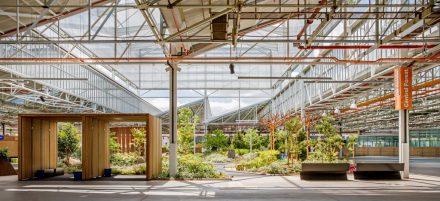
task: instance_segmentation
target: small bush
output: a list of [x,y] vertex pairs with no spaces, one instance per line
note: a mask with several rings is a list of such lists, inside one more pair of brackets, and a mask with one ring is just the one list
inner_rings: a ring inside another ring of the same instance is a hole
[[9,152],[8,148],[0,148],[0,159],[8,159],[9,157]]
[[279,151],[270,150],[268,151],[261,151],[257,153],[255,153],[245,154],[239,164],[240,165],[242,166],[237,169],[238,170],[240,169],[245,170],[249,170],[253,169],[255,170],[261,167],[266,166],[277,160],[277,156],[279,155]]
[[236,156],[237,155],[244,155],[249,153],[251,151],[248,149],[235,149]]
[[121,166],[112,167],[112,174],[129,175],[142,175],[146,173],[146,164],[144,163],[140,164],[138,164],[130,166],[126,166],[120,167]]
[[18,158],[11,158],[11,163],[13,164],[17,164],[18,162]]
[[269,165],[262,168],[264,172],[271,174],[277,174],[284,175],[289,173],[288,167],[286,165],[279,161],[275,161]]
[[110,161],[112,165],[119,166],[131,166],[137,163],[141,163],[144,162],[142,157],[140,157],[135,153],[115,153],[110,157]]
[[242,158],[244,161],[249,161],[254,159],[259,156],[258,155],[257,153],[246,153],[248,154],[244,154]]
[[207,161],[214,163],[223,163],[228,162],[228,157],[224,155],[216,153],[215,153],[208,155],[206,158]]
[[208,163],[205,163],[201,157],[189,154],[187,155],[183,155],[179,157],[178,162],[178,172],[176,176],[178,178],[191,178],[189,179],[198,178],[218,178],[222,176],[221,174],[217,173],[215,168],[212,164]]
[[65,172],[71,174],[76,171],[80,171],[82,168],[82,166],[81,165],[77,166],[78,165],[74,166],[76,165],[72,165],[70,166],[65,166],[63,167],[64,171]]

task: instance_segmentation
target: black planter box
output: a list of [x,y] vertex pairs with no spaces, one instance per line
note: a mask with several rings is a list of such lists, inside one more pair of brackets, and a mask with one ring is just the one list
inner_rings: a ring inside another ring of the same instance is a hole
[[404,167],[404,163],[357,163],[356,166],[356,170],[354,173],[354,178],[360,180],[367,180],[371,179],[376,180],[400,180],[401,178],[400,171],[403,171]]
[[347,163],[303,163],[302,166],[302,170],[300,174],[300,178],[303,180],[347,180],[347,172],[349,169],[349,164]]

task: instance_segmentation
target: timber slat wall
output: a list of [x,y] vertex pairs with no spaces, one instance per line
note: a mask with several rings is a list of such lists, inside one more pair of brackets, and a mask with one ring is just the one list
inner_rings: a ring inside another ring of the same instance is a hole
[[82,122],[82,179],[86,180],[99,177],[103,174],[103,170],[110,167],[109,160],[109,134],[110,130],[109,126],[110,122],[146,122],[147,156],[146,178],[151,179],[155,178],[161,173],[161,148],[162,144],[161,123],[160,119],[147,114],[30,114],[26,115],[19,115],[19,180],[24,180],[33,178],[35,172],[41,169],[56,168],[57,162],[57,122]]
[[33,178],[34,173],[38,170],[42,170],[52,168],[56,168],[57,164],[57,147],[56,149],[57,137],[56,122],[54,121],[37,118],[22,118],[19,122],[19,179],[21,180]]

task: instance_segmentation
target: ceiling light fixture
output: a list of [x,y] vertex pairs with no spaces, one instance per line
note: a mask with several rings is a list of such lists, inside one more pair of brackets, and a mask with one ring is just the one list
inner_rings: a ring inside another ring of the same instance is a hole
[[351,109],[357,109],[357,103],[356,105],[355,101],[353,101],[350,106]]
[[335,114],[340,114],[341,112],[337,106],[334,111]]
[[230,74],[235,74],[235,70],[234,67],[235,67],[233,63],[230,63],[229,67],[230,71]]

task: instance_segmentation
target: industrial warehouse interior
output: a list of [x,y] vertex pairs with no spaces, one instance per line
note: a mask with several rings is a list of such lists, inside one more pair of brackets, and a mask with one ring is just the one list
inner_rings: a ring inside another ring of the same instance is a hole
[[106,200],[155,200],[324,200],[438,200],[440,193],[440,0],[26,0],[0,0],[0,200],[11,201],[36,200]]

